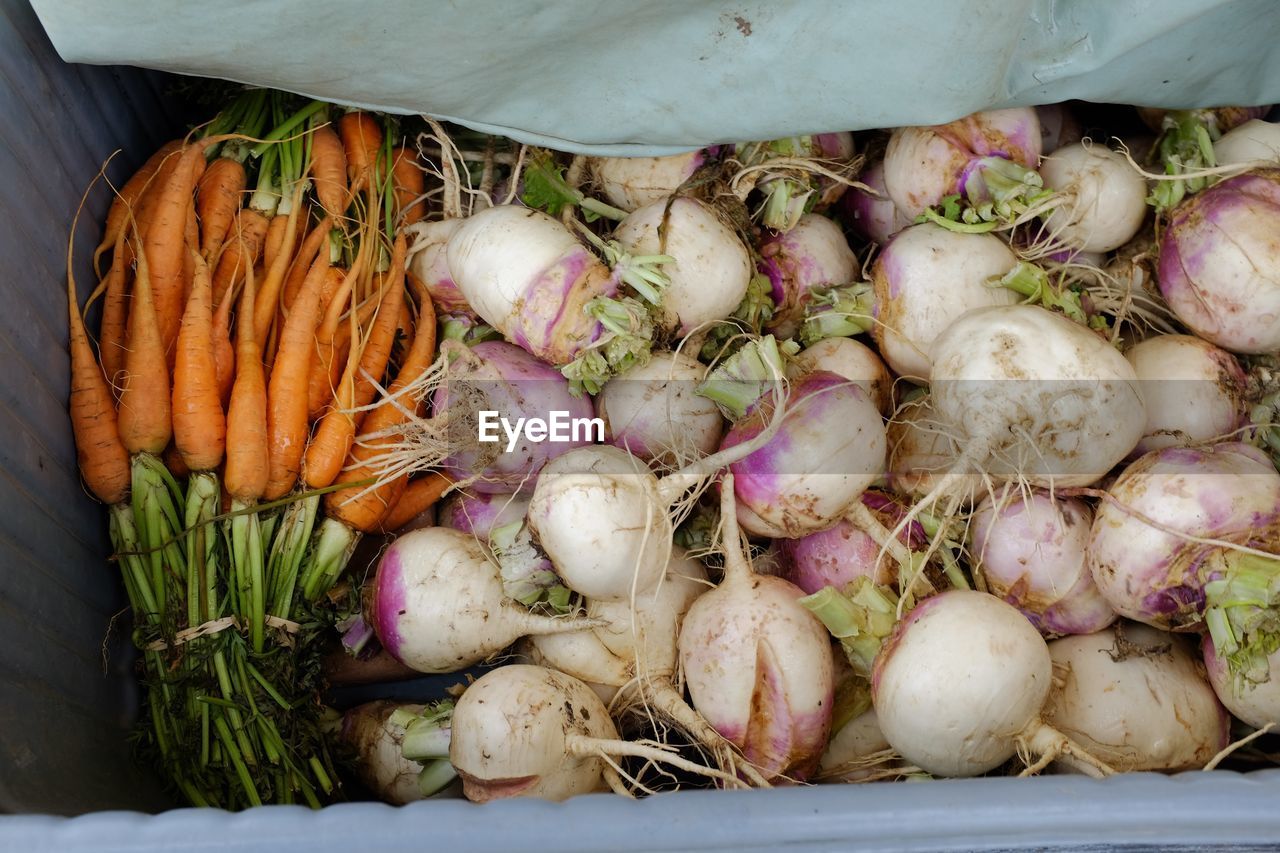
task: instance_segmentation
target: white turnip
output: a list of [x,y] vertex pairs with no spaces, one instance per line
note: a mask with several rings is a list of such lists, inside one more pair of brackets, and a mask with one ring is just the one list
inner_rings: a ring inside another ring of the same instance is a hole
[[1147,214],[1146,183],[1123,156],[1100,145],[1076,143],[1059,149],[1041,163],[1040,172],[1046,185],[1057,193],[1052,200],[1053,210],[1043,217],[1045,230],[1051,243],[1089,252],[1108,252],[1126,243],[1139,231]]
[[404,747],[407,733],[403,717],[416,718],[424,712],[442,710],[447,719],[447,709],[430,708],[422,704],[404,704],[389,700],[378,700],[352,708],[343,714],[338,741],[351,751],[353,769],[360,782],[381,800],[393,805],[401,805],[444,793],[456,776],[448,762],[448,723],[441,728],[441,753],[416,760],[405,756]]
[[1203,658],[1210,684],[1221,702],[1233,715],[1251,727],[1280,726],[1280,648],[1273,652],[1267,658],[1268,679],[1259,683],[1232,676],[1227,659],[1218,653],[1211,636],[1205,636],[1203,648]]
[[1146,339],[1129,348],[1125,353],[1143,387],[1147,418],[1144,436],[1135,449],[1139,453],[1175,445],[1192,445],[1226,437],[1244,425],[1248,410],[1246,396],[1246,376],[1238,361],[1228,352],[1192,335],[1158,335]]
[[608,157],[592,158],[588,163],[589,173],[595,185],[610,203],[624,211],[629,212],[669,197],[708,160],[708,151],[703,149],[686,153],[660,157]]
[[787,232],[766,232],[757,245],[760,258],[758,268],[770,281],[775,309],[766,329],[781,339],[791,338],[799,331],[812,290],[849,284],[858,278],[858,261],[837,224],[822,215],[806,214]]
[[1251,164],[1261,165],[1280,163],[1280,123],[1270,122],[1259,119],[1252,119],[1226,133],[1212,145],[1217,166]]
[[789,366],[788,373],[792,378],[811,372],[823,371],[835,374],[853,382],[863,388],[882,414],[889,415],[893,401],[893,379],[887,367],[874,350],[853,338],[841,337],[830,337],[815,342],[796,355]]
[[842,201],[844,220],[855,233],[873,243],[882,244],[899,231],[912,224],[912,220],[899,211],[887,192],[884,182],[884,166],[882,160],[878,160],[858,177],[858,181],[868,187],[870,191],[852,187],[845,195]]

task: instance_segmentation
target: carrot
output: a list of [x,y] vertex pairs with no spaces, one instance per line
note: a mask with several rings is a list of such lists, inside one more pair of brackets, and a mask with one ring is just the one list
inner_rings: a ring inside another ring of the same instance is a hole
[[337,476],[354,441],[359,417],[351,409],[359,409],[371,403],[376,392],[375,381],[380,381],[386,369],[400,320],[404,297],[404,268],[407,245],[403,233],[396,238],[387,286],[379,307],[377,319],[358,358],[353,350],[337,390],[335,404],[322,418],[304,458],[304,472],[308,488],[322,488],[331,484]]
[[354,195],[364,189],[370,179],[378,153],[383,141],[382,132],[375,118],[367,113],[359,111],[345,113],[339,120],[339,129],[346,158],[351,195]]
[[205,145],[198,142],[185,147],[167,183],[160,187],[150,221],[141,233],[141,254],[146,254],[150,275],[150,286],[164,353],[168,353],[176,339],[183,307],[183,270],[186,253],[184,247],[184,232],[188,224],[187,211],[191,206],[195,185],[205,166]]
[[[199,229],[194,200],[190,200],[187,205],[187,211],[186,224],[184,232],[184,245],[193,249],[198,248],[199,242]],[[190,252],[186,252],[183,257],[182,272],[183,289],[182,294],[182,306],[186,305],[194,281],[195,269],[194,261]],[[172,350],[169,355],[172,359]]]
[[121,229],[117,234],[111,266],[105,280],[104,297],[99,335],[99,351],[103,370],[109,384],[114,386],[123,367],[129,296],[128,292],[124,245],[126,233]]
[[328,254],[320,251],[282,328],[268,387],[269,478],[264,496],[270,501],[287,494],[295,484],[299,473],[307,435],[307,411],[306,383],[310,366],[318,314],[320,287],[329,266]]
[[191,471],[172,439],[166,447],[161,457],[163,463],[173,477],[179,481],[191,475]]
[[226,292],[241,283],[250,268],[257,262],[269,224],[268,220],[260,213],[250,208],[242,208],[237,215],[232,231],[215,268],[212,283],[214,301],[220,302]]
[[409,225],[420,221],[425,213],[425,200],[421,198],[425,192],[425,180],[423,171],[417,164],[416,152],[406,147],[398,147],[392,150],[393,167],[392,172],[396,205],[401,225]]
[[[262,258],[263,266],[269,269],[284,247],[285,239],[285,230],[288,224],[288,216],[275,215],[270,220],[264,243]],[[262,299],[262,288],[258,292],[258,300]]]
[[234,303],[235,291],[229,291],[220,302],[214,316],[212,334],[219,401],[225,406],[228,402],[235,376],[235,349],[231,341],[231,307]]
[[[111,388],[96,358],[78,306],[73,272],[72,243],[69,239],[67,254],[67,290],[69,329],[70,377],[69,407],[79,467],[86,486],[100,500],[109,505],[120,503],[128,496],[131,479],[129,454],[120,437],[116,408]],[[122,241],[122,232],[117,231],[115,244],[118,249]]]
[[282,298],[286,312],[292,304],[318,251],[329,250],[323,244],[332,229],[334,220],[331,215],[325,217],[309,232],[295,255],[285,283]]
[[316,334],[316,359],[313,363],[308,382],[308,416],[310,420],[317,420],[333,400],[334,390],[339,383],[349,355],[353,325],[357,328],[364,328],[378,306],[378,299],[371,297],[357,308],[355,322],[340,322],[335,330],[328,331],[324,323]]
[[197,190],[197,209],[201,230],[200,252],[209,263],[216,259],[229,233],[247,185],[247,177],[243,164],[231,158],[218,157],[206,170],[199,182]]
[[226,416],[226,454],[223,483],[231,500],[249,504],[256,502],[266,490],[269,470],[266,379],[258,346],[253,334],[255,288],[251,272],[241,295],[236,340],[236,372]]
[[336,220],[342,218],[347,205],[347,163],[342,142],[331,125],[324,125],[313,131],[311,137],[311,175],[314,182],[316,196],[326,214]]
[[264,255],[265,275],[263,284],[257,295],[255,306],[255,337],[260,345],[264,345],[272,323],[275,319],[277,304],[293,251],[285,251],[282,247],[287,245],[292,249],[295,241],[300,214],[307,215],[301,204],[304,183],[299,180],[294,189],[291,208],[288,215],[274,217],[272,224],[277,220],[283,220],[278,239],[279,243],[273,253],[270,249],[271,228],[268,232],[267,239],[268,252]]
[[213,340],[213,315],[210,277],[207,264],[195,247],[189,247],[195,270],[193,288],[184,313],[177,341],[172,393],[173,429],[174,441],[187,467],[193,471],[211,471],[222,462],[225,445],[225,418],[218,390],[215,351]]
[[399,498],[380,522],[379,527],[380,531],[386,533],[394,533],[409,523],[436,503],[447,489],[454,484],[452,479],[443,473],[433,471],[422,477],[409,480]]
[[168,444],[172,433],[169,369],[152,293],[147,252],[138,254],[135,284],[128,325],[128,342],[124,362],[125,377],[119,399],[119,428],[121,440],[130,454],[146,453],[161,454]]
[[130,210],[137,216],[137,207],[143,194],[164,162],[182,147],[182,140],[173,140],[158,149],[124,185],[118,192],[112,202],[106,218],[102,240],[95,250],[93,256],[93,263],[96,270],[102,254],[116,244],[120,235],[128,233],[127,223]]
[[[434,310],[427,290],[412,276],[407,277],[419,300],[419,315],[416,325],[417,333],[397,376],[388,391],[388,397],[367,414],[361,428],[365,434],[377,434],[404,424],[407,417],[395,395],[418,379],[433,365],[436,348],[436,326]],[[325,498],[326,514],[354,530],[367,533],[375,531],[391,506],[398,502],[407,485],[407,476],[402,476],[367,491],[354,487],[329,493]],[[337,483],[355,483],[376,475],[367,463],[379,452],[378,441],[368,445],[355,444],[348,455],[346,468],[337,477]]]

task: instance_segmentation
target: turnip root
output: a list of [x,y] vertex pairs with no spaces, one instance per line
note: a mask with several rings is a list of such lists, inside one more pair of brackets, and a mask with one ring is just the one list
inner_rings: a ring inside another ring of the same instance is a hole
[[702,327],[719,322],[730,316],[746,296],[753,272],[750,255],[745,245],[708,204],[691,198],[680,197],[654,202],[636,210],[620,223],[613,238],[634,255],[668,257],[674,259],[663,268],[667,279],[661,299],[662,325],[683,337]]
[[567,632],[593,627],[594,621],[570,617],[554,618],[537,615],[507,598],[498,566],[489,560],[476,538],[456,530],[440,527],[417,530],[397,538],[382,555],[371,589],[366,590],[366,622],[373,626],[381,645],[398,660],[422,673],[455,672],[489,658],[521,637],[531,634]]
[[455,283],[449,270],[446,247],[450,239],[465,220],[452,218],[438,221],[421,221],[407,226],[404,230],[410,241],[408,253],[408,269],[428,290],[432,298],[433,307],[441,315],[475,316],[465,296]]
[[448,728],[443,729],[442,752],[437,756],[425,757],[420,761],[405,757],[403,748],[407,732],[399,717],[420,715],[428,710],[428,706],[420,704],[403,704],[388,700],[379,700],[352,708],[343,715],[339,741],[353,751],[353,765],[357,778],[382,801],[394,805],[401,805],[441,794],[449,787],[456,775],[447,760],[448,748]]
[[958,439],[960,433],[939,420],[928,394],[922,393],[901,404],[887,426],[888,454],[888,480],[894,491],[919,498],[930,494],[948,477],[951,481],[950,487],[962,496],[962,502],[981,500],[987,493],[988,481],[979,474],[956,475],[954,471],[961,454]]
[[1045,636],[1094,633],[1115,622],[1117,615],[1098,590],[1085,561],[1093,513],[1088,504],[1078,498],[1055,498],[1038,491],[1026,495],[1010,494],[986,498],[976,509],[970,521],[974,573],[981,572],[989,592],[1018,608]]
[[765,200],[753,213],[765,227],[783,232],[795,227],[803,215],[810,212],[821,212],[839,200],[851,183],[850,176],[857,170],[858,162],[854,157],[854,142],[851,132],[838,132],[788,138],[736,145],[734,154],[743,167],[730,181],[730,186],[744,201],[752,188],[760,190]]
[[839,226],[825,216],[805,213],[787,232],[768,232],[759,242],[759,270],[769,278],[775,310],[765,329],[782,339],[791,338],[797,333],[805,314],[805,307],[814,289],[845,285],[855,281],[858,275],[858,262]]
[[1085,486],[1099,480],[1131,451],[1142,436],[1146,420],[1143,397],[1131,364],[1099,335],[1061,315],[1031,304],[973,309],[951,324],[932,345],[931,403],[940,420],[965,451],[957,475],[980,471],[1000,481],[1022,480],[1038,486]]
[[1226,658],[1218,653],[1211,635],[1204,638],[1203,658],[1209,681],[1218,698],[1234,716],[1252,727],[1280,726],[1280,649],[1272,652],[1266,660],[1270,676],[1268,680],[1258,683],[1232,677]]
[[1043,217],[1045,229],[1051,242],[1090,252],[1107,252],[1127,243],[1142,226],[1147,211],[1145,182],[1123,156],[1100,145],[1076,143],[1059,149],[1041,163],[1040,173],[1046,185],[1056,191],[1053,210]]
[[446,263],[456,285],[477,315],[511,341],[546,363],[562,368],[591,393],[610,375],[646,358],[650,347],[648,308],[634,299],[620,297],[625,282],[651,303],[659,302],[663,276],[651,267],[667,258],[630,258],[611,247],[604,247],[613,265],[612,271],[558,220],[538,210],[512,205],[500,205],[477,212],[463,221],[446,243]]
[[807,373],[822,371],[833,373],[853,382],[863,388],[882,414],[888,415],[892,409],[893,397],[893,381],[890,372],[875,351],[855,339],[844,337],[831,337],[817,341],[794,356],[787,372],[794,378]]
[[700,168],[708,161],[706,149],[686,153],[660,157],[610,157],[592,158],[588,163],[589,174],[608,202],[624,211],[629,212],[669,197]]
[[882,159],[863,171],[858,180],[876,194],[855,187],[846,193],[842,201],[845,221],[854,232],[873,243],[882,244],[888,241],[893,235],[912,224],[912,219],[901,213],[888,194],[884,182],[884,165]]
[[[549,668],[515,663],[491,670],[471,685],[457,701],[453,715],[449,759],[463,782],[464,795],[475,803],[511,797],[535,797],[556,801],[602,789],[606,783],[620,790],[612,756],[635,755],[733,783],[737,781],[720,772],[700,767],[654,745],[622,741],[600,698],[582,681]],[[612,781],[608,781],[610,767],[615,770]]]
[[1103,596],[1123,616],[1166,630],[1208,629],[1219,653],[1227,659],[1232,676],[1261,682],[1268,677],[1266,656],[1280,637],[1276,606],[1280,559],[1264,555],[1275,545],[1280,524],[1280,476],[1264,452],[1245,444],[1225,443],[1206,448],[1167,448],[1149,453],[1127,466],[1097,509],[1090,537],[1087,562]]
[[1260,169],[1220,182],[1176,208],[1161,239],[1158,275],[1159,290],[1180,320],[1196,335],[1234,353],[1252,354],[1280,351],[1280,243],[1274,237],[1280,227],[1280,169]]
[[725,569],[722,584],[697,598],[686,615],[679,637],[680,662],[693,705],[723,737],[735,744],[766,777],[803,779],[815,770],[829,736],[834,702],[834,679],[830,641],[821,623],[798,603],[803,591],[783,579],[754,574],[744,554],[735,505],[733,475],[726,472],[721,488],[721,515]]
[[[754,535],[793,538],[833,527],[884,470],[886,450],[885,428],[878,410],[863,388],[835,374],[818,371],[794,380],[781,407],[783,418],[776,434],[756,451],[729,466],[736,484],[738,521]],[[720,445],[726,451],[759,437],[776,416],[780,401],[776,389],[757,400],[750,411],[733,425]]]
[[1135,344],[1124,353],[1143,386],[1147,417],[1144,436],[1135,449],[1139,453],[1174,445],[1192,445],[1226,437],[1244,425],[1248,411],[1245,392],[1246,376],[1236,359],[1229,353],[1197,337],[1188,335],[1157,335]]
[[[565,412],[570,420],[590,418],[594,415],[591,400],[571,394],[570,383],[560,373],[513,344],[493,340],[474,345],[450,366],[448,381],[435,392],[432,402],[435,413],[447,412],[452,452],[439,467],[477,493],[512,493],[529,486],[545,464],[558,455],[593,442],[588,430],[569,435],[567,441],[531,441],[526,433],[520,433],[515,440],[500,427],[501,420],[489,418],[487,426],[480,421],[480,411],[490,411],[514,425],[521,418],[540,418],[549,422],[553,412]],[[484,444],[477,439],[486,433],[492,440]]]
[[1052,692],[1045,709],[1045,720],[1101,760],[1121,772],[1150,771],[1173,772],[1202,768],[1229,743],[1230,717],[1218,701],[1186,639],[1135,623],[1119,623],[1110,629],[1056,640],[1048,644],[1051,658],[1062,679],[1062,685]]
[[705,377],[706,367],[692,357],[681,352],[655,353],[647,363],[633,368],[607,382],[595,400],[596,415],[604,421],[605,440],[648,462],[670,468],[711,453],[718,447],[724,428],[723,418],[714,402],[694,394],[698,384]]
[[1017,198],[1026,191],[1040,189],[1039,177],[1034,172],[1041,154],[1041,130],[1035,110],[1029,107],[980,112],[942,126],[897,128],[890,138],[884,160],[884,179],[890,197],[901,212],[912,221],[949,195],[962,195],[974,204],[989,201],[1004,203]]
[[991,286],[990,279],[1002,277],[1016,266],[1017,260],[1007,244],[994,235],[956,233],[930,222],[903,229],[883,248],[872,269],[875,299],[871,332],[885,361],[895,373],[928,383],[932,367],[931,347],[942,332],[965,312],[979,307],[1013,305],[1021,298],[1011,290]]
[[439,507],[439,525],[471,534],[481,542],[487,544],[491,533],[494,529],[518,522],[524,518],[528,507],[528,498],[512,494],[496,493],[470,493],[458,491],[449,496]]
[[1251,119],[1226,133],[1212,145],[1217,166],[1251,164],[1274,164],[1280,161],[1280,123],[1267,122],[1260,119]]
[[1106,775],[1111,770],[1045,722],[1041,715],[1052,684],[1052,664],[1047,646],[1030,622],[1015,608],[988,594],[954,589],[924,600],[902,618],[875,658],[872,673],[872,699],[881,730],[891,746],[909,762],[936,776],[973,777],[997,768],[1020,751],[1038,758],[1024,772],[1036,772],[1056,758],[1094,776]]

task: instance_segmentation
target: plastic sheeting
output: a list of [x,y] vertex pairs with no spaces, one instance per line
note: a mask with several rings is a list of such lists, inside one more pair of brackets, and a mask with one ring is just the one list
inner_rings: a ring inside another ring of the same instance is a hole
[[1275,0],[802,0],[643,0],[633,3],[572,0],[229,0],[215,3],[175,3],[171,0],[32,0],[60,56],[71,62],[125,64],[252,83],[393,113],[425,113],[524,141],[581,153],[655,155],[708,144],[841,130],[942,123],[981,109],[1079,99],[1172,108],[1280,102],[1280,7]]

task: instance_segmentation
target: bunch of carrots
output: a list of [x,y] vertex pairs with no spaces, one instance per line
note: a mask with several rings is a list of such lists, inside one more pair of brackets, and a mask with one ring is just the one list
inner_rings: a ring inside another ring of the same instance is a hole
[[[84,483],[108,508],[111,538],[132,609],[146,675],[148,715],[137,736],[178,791],[191,803],[232,809],[267,803],[322,803],[338,793],[319,700],[321,630],[335,620],[326,598],[362,535],[396,527],[433,503],[450,483],[441,475],[376,484],[367,463],[409,415],[396,393],[430,368],[436,356],[436,318],[427,290],[406,271],[406,242],[398,229],[424,215],[424,176],[411,149],[397,147],[394,120],[362,112],[337,113],[330,105],[252,89],[240,95],[208,125],[159,149],[116,194],[93,260],[101,279],[82,310],[78,303],[69,244],[67,288],[71,360],[71,415]],[[102,302],[96,348],[84,320],[91,305]]]

